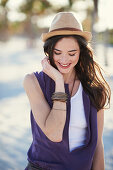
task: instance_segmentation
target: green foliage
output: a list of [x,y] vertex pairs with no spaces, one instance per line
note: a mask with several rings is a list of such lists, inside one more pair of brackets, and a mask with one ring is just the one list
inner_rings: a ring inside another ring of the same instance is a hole
[[[108,29],[107,42],[108,44],[112,44],[113,46],[113,29],[109,30]],[[101,32],[97,34],[97,38],[98,42],[102,43],[106,41],[105,38],[105,34],[107,33],[103,32]]]
[[8,22],[7,15],[8,9],[6,5],[8,1],[9,0],[1,0],[0,3],[0,31],[3,30],[7,29],[8,27]]
[[111,40],[109,40],[111,45],[112,43],[113,45],[113,29],[111,29],[110,32],[110,37],[109,35],[110,39]]
[[0,5],[4,7],[5,7],[8,1],[9,0],[1,0]]
[[46,9],[52,6],[50,4],[47,0],[26,0],[24,4],[20,7],[20,11],[26,14],[35,15],[42,14],[45,10]]
[[73,3],[73,0],[68,0],[69,2],[69,7],[72,7]]

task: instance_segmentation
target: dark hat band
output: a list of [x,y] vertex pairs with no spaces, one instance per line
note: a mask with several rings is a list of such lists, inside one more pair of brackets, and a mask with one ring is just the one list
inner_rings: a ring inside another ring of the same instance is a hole
[[64,30],[75,31],[79,31],[83,32],[79,29],[66,27],[62,28],[60,28],[49,31],[51,32]]

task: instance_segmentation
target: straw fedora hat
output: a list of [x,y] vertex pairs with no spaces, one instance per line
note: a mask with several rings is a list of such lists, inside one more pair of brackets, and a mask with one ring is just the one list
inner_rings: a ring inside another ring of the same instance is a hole
[[83,29],[81,23],[77,20],[73,14],[74,13],[68,12],[60,12],[58,13],[57,13],[52,22],[48,33],[43,33],[41,36],[42,41],[45,42],[48,38],[58,35],[79,35],[85,38],[87,40],[85,41],[90,41],[92,37],[92,36],[91,32],[83,31]]

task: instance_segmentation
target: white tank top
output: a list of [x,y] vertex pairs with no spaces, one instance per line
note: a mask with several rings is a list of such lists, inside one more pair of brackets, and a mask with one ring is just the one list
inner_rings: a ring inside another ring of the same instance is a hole
[[87,126],[85,115],[83,103],[83,99],[82,94],[83,88],[81,83],[81,81],[78,89],[76,93],[72,98],[71,96],[71,110],[70,115],[69,132],[69,143],[70,151],[71,151],[76,148],[80,146],[84,145],[85,135],[86,130]]

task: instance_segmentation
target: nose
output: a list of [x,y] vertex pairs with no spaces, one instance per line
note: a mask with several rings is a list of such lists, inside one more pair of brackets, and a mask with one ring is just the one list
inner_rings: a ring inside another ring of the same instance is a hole
[[65,54],[61,56],[60,61],[63,65],[64,64],[68,63],[68,59],[69,59],[67,55]]

